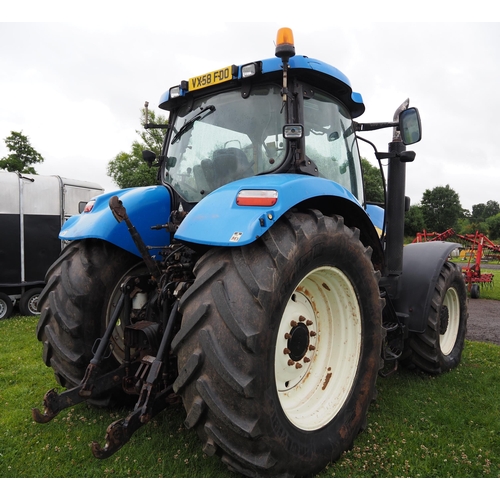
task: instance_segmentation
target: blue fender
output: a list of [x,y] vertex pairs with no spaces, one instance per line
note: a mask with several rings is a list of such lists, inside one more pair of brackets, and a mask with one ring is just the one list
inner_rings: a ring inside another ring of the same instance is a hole
[[425,333],[432,299],[437,281],[444,263],[453,250],[461,245],[456,243],[440,241],[409,244],[404,247],[403,254],[403,267],[398,298],[393,302],[397,311],[408,316],[408,327],[411,332]]
[[379,236],[381,236],[384,228],[385,216],[385,211],[380,206],[372,204],[367,204],[366,211],[370,218]]
[[[251,243],[261,236],[285,213],[291,208],[306,200],[317,197],[340,197],[349,201],[362,210],[360,203],[348,190],[333,181],[327,179],[297,174],[271,174],[262,176],[256,176],[238,180],[223,186],[209,194],[192,209],[182,223],[175,234],[175,239],[191,243],[214,246],[243,246]],[[238,191],[247,189],[262,190],[276,190],[278,194],[277,202],[273,207],[255,206],[239,206],[236,202]]]
[[[165,186],[149,186],[147,187],[131,188],[103,194],[95,198],[95,203],[91,211],[70,217],[63,226],[59,234],[60,239],[70,241],[91,238],[95,238],[107,241],[127,251],[141,257],[132,239],[125,222],[118,223],[109,207],[109,199],[115,195],[119,197],[127,211],[127,215],[147,246],[156,247],[170,245],[170,234],[163,230],[151,230],[152,226],[168,223],[171,210],[171,195]],[[158,255],[159,249],[151,249],[150,253],[153,257]]]

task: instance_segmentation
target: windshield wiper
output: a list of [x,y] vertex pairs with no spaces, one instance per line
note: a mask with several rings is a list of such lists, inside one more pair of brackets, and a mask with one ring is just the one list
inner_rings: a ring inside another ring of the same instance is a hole
[[[193,127],[195,122],[198,121],[212,113],[217,109],[213,105],[206,107],[201,107],[199,112],[197,114],[187,121],[184,124],[175,135],[170,143],[173,144],[180,140],[181,136],[185,134],[189,130]],[[203,116],[202,115],[207,112],[209,112]]]

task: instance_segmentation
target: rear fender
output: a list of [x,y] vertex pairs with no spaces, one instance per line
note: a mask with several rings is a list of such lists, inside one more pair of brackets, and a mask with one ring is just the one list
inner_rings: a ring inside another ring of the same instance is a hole
[[[170,244],[170,234],[163,230],[151,230],[152,226],[168,223],[171,210],[171,195],[165,186],[150,186],[143,187],[126,189],[104,194],[95,198],[95,203],[91,211],[82,213],[69,218],[63,226],[59,234],[59,239],[71,241],[91,238],[95,238],[107,241],[127,251],[140,257],[140,254],[135,245],[125,223],[118,223],[109,207],[109,199],[116,195],[122,201],[131,222],[141,236],[147,246],[156,247],[163,247]],[[151,256],[157,256],[160,249],[150,249]]]
[[400,279],[400,289],[398,298],[393,302],[397,312],[408,315],[408,327],[411,332],[424,333],[426,329],[433,293],[443,265],[453,250],[461,245],[457,243],[438,241],[410,244],[404,247],[402,275]]
[[[242,246],[250,244],[265,233],[284,213],[296,206],[303,205],[307,208],[320,208],[325,213],[333,209],[332,197],[346,201],[351,210],[361,212],[367,220],[367,215],[356,198],[350,192],[340,185],[327,179],[296,174],[270,174],[268,175],[251,177],[232,182],[212,192],[191,210],[175,233],[175,238],[189,243],[212,246]],[[275,205],[271,207],[257,206],[239,206],[236,202],[238,192],[245,189],[266,190],[277,190],[278,198]],[[319,207],[307,202],[314,199],[322,200]]]

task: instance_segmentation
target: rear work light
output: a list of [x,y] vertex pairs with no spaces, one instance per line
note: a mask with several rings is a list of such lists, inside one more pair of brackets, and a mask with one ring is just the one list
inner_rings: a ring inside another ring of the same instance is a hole
[[268,207],[273,206],[276,204],[278,197],[278,192],[275,190],[260,190],[248,189],[239,191],[237,195],[236,200],[237,205],[242,206],[263,206]]
[[255,63],[253,63],[242,66],[241,70],[241,74],[242,78],[247,78],[253,76],[257,73],[257,68]]

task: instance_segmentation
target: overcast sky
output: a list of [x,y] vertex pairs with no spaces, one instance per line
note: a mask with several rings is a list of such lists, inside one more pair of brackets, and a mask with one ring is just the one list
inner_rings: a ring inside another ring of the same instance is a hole
[[[354,16],[321,10],[313,3],[282,17],[265,15],[265,10],[247,16],[242,9],[241,19],[277,19],[272,22],[238,22],[217,20],[216,2],[210,2],[211,10],[199,11],[190,4],[164,1],[156,10],[148,9],[148,2],[139,2],[135,16],[112,15],[114,11],[95,7],[106,3],[85,3],[90,8],[61,15],[49,14],[37,7],[24,16],[20,6],[9,18],[11,22],[0,23],[0,159],[9,153],[3,141],[13,131],[22,131],[46,161],[36,167],[38,173],[95,181],[108,190],[116,188],[106,173],[107,164],[120,151],[129,152],[132,142],[138,138],[140,110],[146,100],[154,110],[163,92],[189,77],[232,64],[274,57],[274,43],[277,29],[285,25],[293,29],[297,53],[325,61],[341,70],[350,80],[354,91],[362,94],[366,110],[360,122],[392,120],[395,109],[407,98],[420,110],[423,127],[423,141],[411,147],[417,154],[415,162],[408,165],[406,192],[414,204],[419,203],[425,190],[448,184],[458,192],[464,209],[491,200],[500,201],[500,167],[498,113],[500,109],[500,23],[428,23],[426,15],[389,15],[380,10],[371,17],[364,14],[356,25]],[[383,151],[392,137],[390,129],[362,134]],[[375,164],[371,149],[361,144],[362,155]],[[441,18],[481,19],[480,15],[451,16]],[[417,23],[393,22],[397,17],[422,21]],[[393,21],[386,24],[379,22],[381,18]]]

